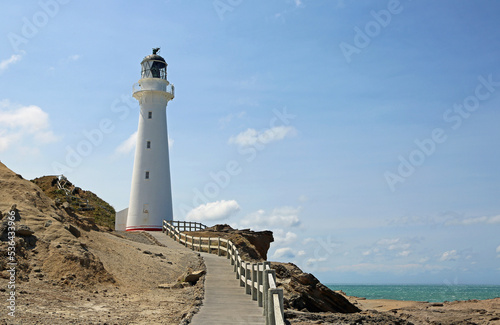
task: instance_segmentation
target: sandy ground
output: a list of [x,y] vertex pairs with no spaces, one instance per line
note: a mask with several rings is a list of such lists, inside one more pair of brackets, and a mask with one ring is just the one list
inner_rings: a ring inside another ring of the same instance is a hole
[[500,325],[500,298],[488,300],[453,301],[454,302],[435,303],[407,301],[387,300],[382,299],[376,300],[369,300],[350,298],[355,301],[360,309],[367,311],[374,310],[378,312],[389,312],[401,319],[406,320],[414,324],[483,324]]
[[[0,324],[178,324],[191,317],[201,303],[203,295],[203,279],[194,286],[176,289],[166,289],[158,288],[158,284],[175,283],[178,277],[190,267],[195,270],[205,268],[197,254],[174,242],[168,247],[157,246],[146,234],[141,233],[114,235],[110,233],[88,232],[85,241],[90,251],[101,260],[105,268],[115,279],[115,283],[102,284],[89,288],[81,288],[66,286],[52,280],[47,280],[43,277],[37,278],[30,275],[29,282],[19,282],[17,289],[17,304],[14,318],[7,316],[7,308],[2,308]],[[0,288],[7,288],[6,280],[1,279]],[[36,259],[34,255],[31,262],[36,265]],[[2,291],[2,296],[7,294]]]

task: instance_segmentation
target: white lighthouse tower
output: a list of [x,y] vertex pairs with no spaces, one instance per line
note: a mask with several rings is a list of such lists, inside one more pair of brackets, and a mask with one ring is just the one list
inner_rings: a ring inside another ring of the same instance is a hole
[[162,231],[162,219],[173,220],[171,185],[169,163],[169,156],[166,113],[167,102],[174,98],[174,86],[167,81],[167,62],[157,54],[160,48],[156,48],[151,55],[146,56],[141,63],[141,78],[138,83],[139,88],[134,87],[133,97],[140,102],[140,110],[137,139],[128,213],[126,224],[126,231],[144,230],[149,231]]

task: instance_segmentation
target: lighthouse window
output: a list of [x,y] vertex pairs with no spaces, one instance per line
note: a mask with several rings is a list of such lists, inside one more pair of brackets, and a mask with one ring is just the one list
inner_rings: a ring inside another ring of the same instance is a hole
[[151,148],[151,141],[147,141],[146,144],[146,148],[149,149]]
[[149,171],[146,171],[145,174],[145,179],[149,179]]
[[152,113],[150,110],[148,113],[148,119],[152,119]]

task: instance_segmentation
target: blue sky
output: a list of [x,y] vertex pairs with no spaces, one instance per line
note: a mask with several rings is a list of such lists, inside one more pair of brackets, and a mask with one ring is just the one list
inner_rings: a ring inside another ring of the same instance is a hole
[[500,139],[500,94],[499,4],[495,1],[323,1],[301,0],[253,1],[244,0],[184,1],[97,1],[45,0],[2,3],[0,26],[0,160],[26,178],[63,173],[80,187],[94,191],[119,210],[128,206],[139,105],[130,95],[140,76],[140,61],[157,46],[168,63],[168,79],[176,86],[176,98],[167,106],[174,212],[176,219],[200,220],[209,225],[225,223],[238,227],[274,230],[275,239],[270,252],[270,260],[291,261],[329,283],[434,283],[441,284],[486,283],[500,284],[500,157],[498,146]]

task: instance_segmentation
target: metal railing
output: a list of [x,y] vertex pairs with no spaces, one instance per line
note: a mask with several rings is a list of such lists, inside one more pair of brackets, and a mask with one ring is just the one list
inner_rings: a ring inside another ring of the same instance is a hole
[[[173,99],[175,96],[175,87],[173,84],[169,83],[166,87],[165,92],[169,93],[172,97]],[[139,83],[134,83],[132,87],[132,93],[134,93],[142,91],[152,90],[154,89],[143,89]]]
[[[181,231],[197,231],[187,229],[195,229],[202,230],[207,227],[200,223],[195,222],[177,221],[169,221],[163,220],[163,224],[162,231],[179,243],[194,250],[216,254],[219,256],[225,256],[229,259],[236,277],[239,281],[241,287],[245,287],[245,293],[251,295],[253,300],[258,301],[259,307],[263,307],[263,314],[266,320],[266,325],[280,325],[285,324],[284,318],[283,289],[277,287],[275,270],[271,270],[270,262],[251,263],[243,260],[235,244],[230,240],[219,237],[198,237],[187,235]],[[174,224],[178,224],[177,228]]]

